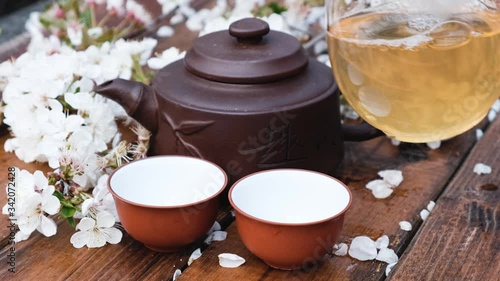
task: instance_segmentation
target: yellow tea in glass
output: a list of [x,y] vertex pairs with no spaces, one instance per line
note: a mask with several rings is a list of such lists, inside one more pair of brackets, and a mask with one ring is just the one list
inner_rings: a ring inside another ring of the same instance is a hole
[[[372,7],[364,1],[341,1],[330,1],[328,37],[329,52],[334,73],[343,95],[364,120],[399,141],[418,143],[448,139],[469,130],[486,116],[490,107],[500,95],[500,12],[492,7],[470,4],[478,1],[413,1],[430,4],[412,6],[398,5],[406,1],[383,1],[378,7]],[[433,10],[432,2],[463,4],[445,10],[442,4],[439,9]],[[349,9],[346,2],[352,5],[364,5],[364,9]],[[337,6],[339,2],[344,2],[344,7]],[[422,11],[417,7],[426,7]]]

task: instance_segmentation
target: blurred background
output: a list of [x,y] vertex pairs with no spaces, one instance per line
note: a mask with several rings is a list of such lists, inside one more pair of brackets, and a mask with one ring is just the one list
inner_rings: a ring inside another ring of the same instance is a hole
[[24,31],[24,24],[29,16],[30,12],[35,11],[42,11],[45,5],[51,1],[47,0],[0,0],[0,43],[5,42],[13,38]]

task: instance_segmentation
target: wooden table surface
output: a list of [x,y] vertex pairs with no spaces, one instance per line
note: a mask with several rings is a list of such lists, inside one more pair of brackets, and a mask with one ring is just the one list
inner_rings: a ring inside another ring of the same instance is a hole
[[[485,129],[485,136],[477,143],[474,130],[444,142],[439,150],[431,150],[425,145],[404,144],[400,146],[394,146],[384,137],[361,143],[345,143],[345,160],[334,175],[349,186],[353,194],[353,204],[346,216],[341,242],[349,243],[356,236],[365,235],[375,239],[385,234],[390,238],[390,248],[395,250],[400,260],[387,279],[394,280],[500,280],[500,274],[500,179],[500,161],[499,157],[500,141],[500,117],[491,124],[484,120],[478,127]],[[9,225],[8,216],[3,216],[0,232],[0,280],[171,280],[176,268],[184,271],[178,280],[368,280],[384,280],[386,264],[378,261],[359,261],[349,257],[330,256],[321,264],[299,271],[282,271],[272,269],[250,253],[241,242],[229,208],[220,211],[218,220],[228,233],[227,240],[206,245],[201,242],[181,252],[173,254],[159,253],[149,250],[126,234],[121,243],[97,249],[74,249],[69,239],[75,231],[64,221],[58,219],[58,233],[49,239],[35,231],[29,240],[16,244],[16,274],[9,273],[7,264]],[[377,172],[386,169],[398,169],[403,171],[404,180],[391,197],[381,200],[376,200],[365,186],[368,181],[378,178]],[[0,186],[5,186],[7,181],[7,167],[15,166],[32,172],[36,170],[49,171],[47,164],[22,163],[13,154],[4,152],[1,148],[0,155],[0,177]],[[157,52],[174,45],[186,50],[197,36],[182,25],[177,25],[175,37],[159,39]],[[226,252],[237,254],[246,259],[246,264],[232,270],[218,266],[218,254]],[[472,171],[478,161],[493,167],[493,173],[479,176]],[[0,57],[5,58],[19,53],[19,42],[10,47],[0,46]],[[432,200],[436,202],[436,206],[426,221],[422,221],[418,213]],[[187,267],[187,261],[192,251],[198,247],[202,248],[203,256]],[[159,20],[153,29],[146,31],[138,36],[155,36],[155,29],[169,22],[168,17]],[[403,220],[410,221],[414,229],[409,232],[401,230],[398,223]],[[197,8],[213,4],[207,0],[196,2]],[[0,206],[6,203],[6,194],[0,191]],[[0,141],[1,147],[9,136],[3,131]]]

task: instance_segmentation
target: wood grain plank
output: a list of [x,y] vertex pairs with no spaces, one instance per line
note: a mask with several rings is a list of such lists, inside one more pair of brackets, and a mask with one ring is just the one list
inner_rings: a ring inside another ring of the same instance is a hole
[[[438,201],[436,207],[429,218],[424,224],[417,237],[411,244],[395,270],[390,280],[498,280],[500,276],[500,155],[500,119],[496,119],[485,135],[475,147],[471,153]],[[484,163],[492,167],[493,173],[486,175],[478,175],[473,172],[473,168],[476,163]]]
[[[86,248],[74,249],[70,242],[70,237],[75,231],[65,223],[60,221],[57,235],[47,238],[35,232],[28,241],[15,244],[16,266],[16,274],[7,272],[7,266],[3,266],[0,275],[0,280],[34,280],[41,276],[46,280],[83,280],[96,280],[100,278],[107,280],[136,280],[161,259],[164,267],[162,279],[169,279],[173,274],[176,268],[176,261],[185,258],[186,253],[159,253],[149,250],[140,243],[132,239],[129,235],[125,234],[122,242],[116,245],[109,245],[96,249],[90,249]],[[0,264],[7,265],[8,248],[4,248],[0,253]]]
[[[426,207],[429,201],[438,197],[475,142],[474,131],[465,134],[445,142],[439,150],[431,150],[424,145],[405,145],[395,148],[385,137],[362,143],[346,143],[345,148],[346,153],[344,162],[335,175],[350,187],[353,193],[353,203],[351,209],[347,212],[345,224],[341,241],[349,243],[354,236],[365,235],[375,239],[384,234],[389,235],[391,243],[389,247],[401,255],[422,222],[419,216],[420,210]],[[318,265],[311,264],[309,268],[299,271],[282,271],[271,269],[247,250],[241,242],[234,223],[228,228],[229,236],[225,242],[209,248],[203,254],[199,261],[186,269],[182,276],[186,280],[244,280],[283,280],[381,280],[385,278],[385,263],[375,261],[361,262],[348,257],[327,257],[323,263]],[[382,200],[375,199],[365,187],[366,182],[377,178],[377,172],[384,169],[401,169],[405,179],[390,198]],[[235,253],[247,259],[246,263],[239,268],[229,270],[218,266],[217,255],[223,252]],[[412,232],[406,232],[399,229],[398,221],[409,220],[414,227]]]

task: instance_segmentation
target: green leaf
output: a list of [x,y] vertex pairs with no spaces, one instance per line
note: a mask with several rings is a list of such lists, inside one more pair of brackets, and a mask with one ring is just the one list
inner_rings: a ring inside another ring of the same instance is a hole
[[83,23],[85,27],[90,28],[91,28],[92,24],[92,13],[90,9],[88,8],[81,14],[80,19],[82,23]]
[[103,43],[109,41],[116,41],[112,39],[114,39],[115,33],[113,29],[106,29],[99,37],[95,39],[96,42]]
[[88,34],[88,30],[85,26],[82,31],[82,44],[78,47],[80,50],[84,50],[88,48],[87,47],[95,44],[92,44],[92,40]]
[[64,218],[68,218],[73,217],[76,211],[76,208],[73,207],[73,208],[65,206],[64,205],[61,209],[61,216]]
[[70,0],[70,3],[78,19],[80,16],[80,5],[79,0]]
[[73,217],[69,217],[66,219],[68,223],[71,227],[75,227],[76,225],[75,219]]
[[64,207],[75,208],[75,207],[70,201],[63,198],[63,200],[60,200],[61,205]]
[[42,25],[47,28],[53,26],[57,28],[64,29],[66,29],[66,22],[63,20],[52,18],[42,14],[41,16],[40,14],[39,20]]
[[253,14],[258,17],[266,17],[274,13],[279,14],[280,14],[286,11],[288,9],[285,7],[280,5],[279,3],[275,2],[271,2],[263,6],[258,7],[253,10]]
[[286,11],[287,9],[286,7],[282,6],[280,6],[280,4],[276,2],[272,2],[268,4],[268,7],[274,12],[272,13],[280,14]]
[[55,190],[53,194],[53,195],[57,197],[61,202],[65,200],[64,197],[64,195],[59,190]]

